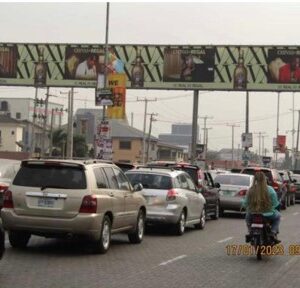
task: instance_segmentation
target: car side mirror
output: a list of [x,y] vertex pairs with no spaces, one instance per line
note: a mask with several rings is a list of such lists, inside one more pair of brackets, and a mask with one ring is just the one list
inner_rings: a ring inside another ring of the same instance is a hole
[[297,180],[295,179],[292,180],[293,183],[297,183]]
[[221,187],[219,183],[215,183],[214,186],[216,188],[220,188]]
[[133,187],[133,191],[136,192],[142,191],[143,189],[143,185],[140,183],[136,183]]

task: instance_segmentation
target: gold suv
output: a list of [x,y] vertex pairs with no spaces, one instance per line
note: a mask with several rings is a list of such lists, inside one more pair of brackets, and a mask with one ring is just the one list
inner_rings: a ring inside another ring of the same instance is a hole
[[133,188],[121,170],[113,164],[92,160],[85,161],[67,160],[38,160],[32,159],[22,161],[21,167],[8,190],[4,194],[3,208],[1,214],[4,228],[8,231],[10,243],[12,247],[22,248],[26,247],[31,235],[37,235],[47,237],[70,237],[77,236],[87,238],[91,246],[96,253],[105,253],[110,247],[111,233],[126,232],[131,243],[140,243],[144,235],[144,226],[146,213],[145,200],[139,192],[143,186],[139,184]]

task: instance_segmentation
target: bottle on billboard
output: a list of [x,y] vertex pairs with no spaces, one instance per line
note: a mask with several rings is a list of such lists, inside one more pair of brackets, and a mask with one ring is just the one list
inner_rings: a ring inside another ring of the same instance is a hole
[[234,77],[233,75],[234,81],[234,89],[246,89],[247,81],[247,70],[244,64],[244,55],[240,48],[239,53],[238,63],[234,71]]
[[44,60],[44,52],[43,48],[40,48],[38,51],[39,57],[35,67],[35,86],[45,86],[46,84],[46,64]]
[[139,49],[137,52],[137,55],[131,71],[131,87],[139,88],[144,86],[144,68],[142,64],[143,62],[141,55],[141,51]]

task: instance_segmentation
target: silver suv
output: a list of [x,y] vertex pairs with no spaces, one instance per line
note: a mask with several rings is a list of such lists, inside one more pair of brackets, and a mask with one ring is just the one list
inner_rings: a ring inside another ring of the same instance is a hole
[[125,173],[133,185],[140,183],[143,185],[142,193],[147,202],[147,208],[146,223],[164,223],[173,225],[176,235],[182,235],[185,231],[186,225],[194,224],[196,228],[203,229],[205,224],[205,199],[195,186],[194,182],[186,172],[179,170],[156,168],[141,168],[130,170]]
[[89,239],[89,243],[95,252],[104,254],[110,248],[111,233],[124,232],[128,233],[129,240],[133,243],[139,243],[143,240],[146,209],[145,200],[141,194],[136,192],[142,189],[142,185],[136,185],[134,190],[129,181],[120,169],[113,164],[96,161],[52,160],[33,160],[22,160],[21,167],[8,190],[4,194],[3,208],[1,212],[4,227],[9,233],[9,240],[12,247],[22,248],[26,246],[32,234],[48,237],[68,237],[79,236]]

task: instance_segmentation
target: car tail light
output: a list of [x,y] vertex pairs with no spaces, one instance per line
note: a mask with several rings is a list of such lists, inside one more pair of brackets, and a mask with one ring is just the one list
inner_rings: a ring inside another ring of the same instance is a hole
[[258,224],[263,223],[263,216],[261,215],[252,215],[251,221],[252,220],[251,222],[253,223],[257,223]]
[[87,195],[83,197],[82,203],[79,212],[80,213],[96,213],[97,211],[97,199],[95,195]]
[[296,188],[293,184],[293,186],[291,186],[290,191],[294,193],[295,191],[296,193]]
[[0,194],[1,192],[4,193],[8,188],[8,186],[3,184],[0,184]]
[[278,191],[279,189],[279,184],[277,182],[273,182],[272,185],[272,187],[275,188],[273,189]]
[[236,195],[237,196],[242,196],[242,197],[246,195],[247,191],[246,189],[243,189],[239,191]]
[[4,193],[3,198],[3,208],[14,208],[14,206],[12,196],[12,192],[10,190],[6,190]]
[[167,195],[166,200],[169,201],[175,200],[177,195],[178,195],[176,191],[173,189],[169,189]]

